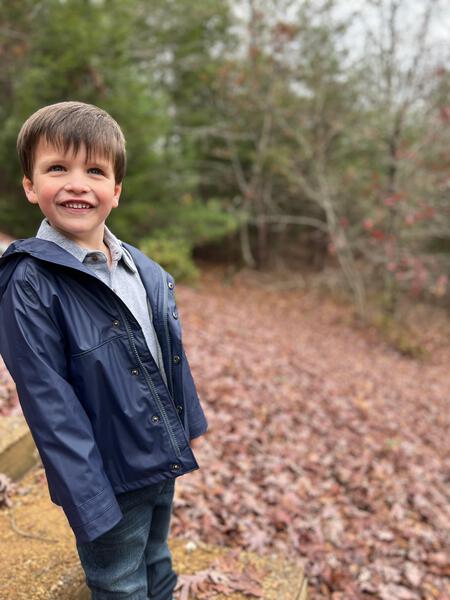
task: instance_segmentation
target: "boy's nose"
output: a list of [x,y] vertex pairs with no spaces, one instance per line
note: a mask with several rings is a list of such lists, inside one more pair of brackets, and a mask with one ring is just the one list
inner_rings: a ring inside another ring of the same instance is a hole
[[74,178],[63,187],[67,191],[79,194],[87,192],[91,189],[90,188],[82,179],[76,179]]

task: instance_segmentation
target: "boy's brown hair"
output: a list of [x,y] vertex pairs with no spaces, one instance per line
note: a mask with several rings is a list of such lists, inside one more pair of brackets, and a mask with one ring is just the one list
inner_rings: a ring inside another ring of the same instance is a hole
[[17,149],[23,172],[28,179],[32,180],[35,152],[41,138],[65,152],[72,151],[76,154],[81,145],[85,145],[88,161],[91,157],[98,156],[112,161],[116,183],[121,183],[125,175],[126,163],[125,138],[118,123],[105,111],[93,105],[74,101],[67,101],[45,106],[31,115],[22,126],[17,139]]

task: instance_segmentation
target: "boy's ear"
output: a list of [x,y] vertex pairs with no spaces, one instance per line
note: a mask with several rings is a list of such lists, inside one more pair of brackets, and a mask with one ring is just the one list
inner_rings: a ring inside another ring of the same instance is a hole
[[119,200],[122,188],[122,183],[118,183],[120,184],[115,184],[114,191],[113,202],[113,206],[114,208],[118,206],[119,202]]
[[28,201],[33,204],[37,204],[38,202],[37,196],[36,193],[34,189],[33,183],[30,179],[25,176],[24,175],[22,182],[23,188],[27,197]]

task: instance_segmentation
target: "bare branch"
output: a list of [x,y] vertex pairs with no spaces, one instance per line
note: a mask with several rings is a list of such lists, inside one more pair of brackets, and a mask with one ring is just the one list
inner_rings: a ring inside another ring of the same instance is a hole
[[320,230],[328,234],[330,232],[326,222],[320,220],[312,217],[307,217],[292,215],[279,214],[277,215],[266,215],[268,216],[260,215],[250,219],[249,222],[253,224],[257,224],[262,222],[289,225],[306,225]]

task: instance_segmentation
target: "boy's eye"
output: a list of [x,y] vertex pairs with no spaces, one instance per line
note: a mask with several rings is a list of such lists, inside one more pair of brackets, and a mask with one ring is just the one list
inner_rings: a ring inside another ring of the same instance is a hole
[[54,164],[56,165],[52,165],[49,167],[49,171],[55,171],[57,172],[64,171],[64,167],[62,165]]
[[90,173],[97,175],[101,175],[103,174],[103,170],[98,167],[91,167],[89,170]]

